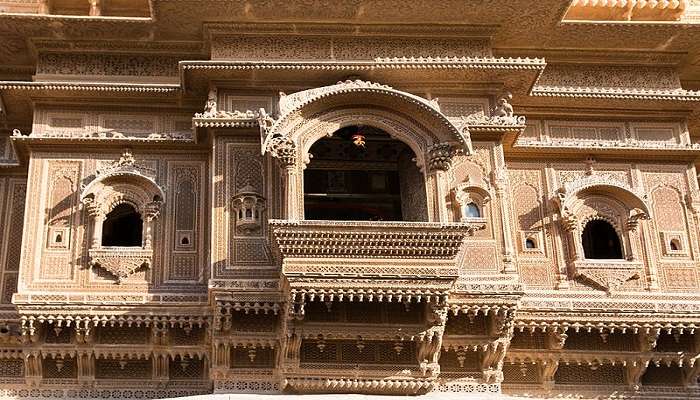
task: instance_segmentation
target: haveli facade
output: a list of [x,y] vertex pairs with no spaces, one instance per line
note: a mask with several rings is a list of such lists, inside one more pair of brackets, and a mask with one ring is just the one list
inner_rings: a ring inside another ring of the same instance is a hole
[[334,393],[421,394],[435,391],[581,397],[691,398],[700,396],[700,275],[700,192],[695,164],[700,154],[700,2],[685,0],[586,1],[582,0],[406,1],[66,0],[0,0],[0,395],[8,397],[166,397],[203,393]]

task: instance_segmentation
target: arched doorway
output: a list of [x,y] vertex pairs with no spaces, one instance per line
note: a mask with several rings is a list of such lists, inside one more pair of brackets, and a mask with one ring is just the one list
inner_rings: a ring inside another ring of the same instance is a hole
[[330,136],[317,141],[310,147],[310,162],[304,171],[304,206],[305,220],[346,220],[421,221],[427,220],[425,185],[422,172],[416,166],[414,153],[408,145],[391,137],[383,130],[369,126],[353,125],[339,129]]
[[582,238],[582,243],[584,251],[584,255],[586,259],[623,259],[621,243],[618,235],[613,226],[608,222],[604,220],[592,220],[587,223],[583,231]]

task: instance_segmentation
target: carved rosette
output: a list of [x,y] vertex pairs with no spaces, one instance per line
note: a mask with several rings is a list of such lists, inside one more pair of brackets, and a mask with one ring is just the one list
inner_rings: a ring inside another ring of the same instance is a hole
[[113,275],[118,279],[117,283],[120,283],[141,268],[149,268],[152,263],[152,250],[135,249],[134,248],[120,248],[96,249],[89,250],[90,262],[91,266],[98,266]]

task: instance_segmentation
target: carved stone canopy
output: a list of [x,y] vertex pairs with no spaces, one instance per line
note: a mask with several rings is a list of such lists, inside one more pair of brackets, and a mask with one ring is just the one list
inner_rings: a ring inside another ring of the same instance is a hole
[[165,199],[165,194],[163,190],[153,179],[133,171],[112,171],[96,178],[82,189],[81,200],[91,212],[106,215],[114,205],[124,201],[128,202],[135,206],[138,212],[156,216]]
[[638,191],[619,181],[606,176],[596,175],[591,175],[574,181],[565,183],[562,188],[558,190],[556,199],[562,215],[569,213],[573,210],[575,202],[590,194],[601,194],[609,196],[622,202],[630,211],[630,217],[635,220],[642,219],[647,219],[651,217],[651,209],[648,204],[647,195]]
[[441,112],[438,104],[418,96],[376,83],[357,80],[348,80],[337,84],[298,92],[290,95],[280,93],[279,108],[280,115],[276,119],[261,110],[259,121],[261,132],[262,153],[274,152],[276,143],[286,138],[298,146],[299,122],[303,119],[302,115],[312,115],[339,108],[362,106],[387,111],[387,116],[393,113],[412,118],[424,127],[433,137],[426,138],[427,144],[452,143],[466,153],[471,153],[471,141],[466,126],[456,125]]

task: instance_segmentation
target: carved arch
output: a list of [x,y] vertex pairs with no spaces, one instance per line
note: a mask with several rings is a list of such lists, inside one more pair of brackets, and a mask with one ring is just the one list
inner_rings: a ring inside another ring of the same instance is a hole
[[[290,95],[281,94],[279,104],[279,118],[273,120],[263,109],[260,114],[262,153],[271,152],[275,156],[281,141],[288,147],[293,146],[307,151],[312,143],[302,143],[300,137],[304,123],[334,110],[358,108],[373,109],[385,109],[383,119],[392,120],[394,116],[409,121],[413,131],[422,135],[425,143],[413,143],[411,138],[403,138],[405,142],[413,147],[416,154],[426,153],[431,145],[448,144],[470,155],[472,151],[470,136],[466,125],[456,125],[443,114],[436,103],[412,94],[394,89],[388,86],[375,83],[356,80],[341,82],[333,85],[301,91]],[[392,134],[393,129],[386,129],[370,122],[358,120],[354,123],[372,124]],[[360,118],[362,113],[355,116]]]
[[623,183],[605,176],[591,175],[571,182],[567,182],[557,193],[557,203],[562,213],[572,210],[575,203],[586,196],[599,194],[607,196],[620,201],[630,210],[630,217],[637,219],[646,219],[651,217],[651,208],[648,204],[648,196],[634,189]]
[[165,194],[162,188],[152,179],[143,175],[133,172],[125,172],[124,171],[106,174],[98,177],[88,184],[83,190],[80,198],[83,203],[92,203],[92,207],[96,207],[95,211],[100,211],[100,214],[105,215],[118,205],[124,203],[128,203],[135,207],[137,211],[141,213],[145,212],[149,204],[156,202],[162,204],[165,200]]

